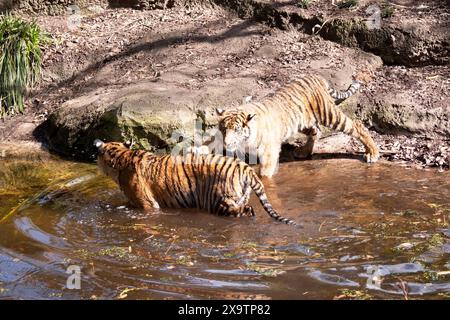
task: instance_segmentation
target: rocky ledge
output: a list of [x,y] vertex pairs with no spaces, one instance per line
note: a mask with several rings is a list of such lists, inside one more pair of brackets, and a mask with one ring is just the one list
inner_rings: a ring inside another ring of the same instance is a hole
[[[407,61],[391,60],[380,51],[364,49],[358,44],[359,34],[342,32],[348,41],[328,41],[326,34],[332,32],[334,8],[318,8],[303,10],[281,1],[278,7],[271,2],[270,7],[275,16],[285,11],[290,13],[281,25],[268,14],[262,15],[269,1],[242,1],[248,7],[235,7],[236,1],[223,1],[226,10],[216,7],[140,11],[128,9],[108,9],[84,15],[77,30],[68,30],[65,19],[58,17],[39,17],[38,21],[60,41],[45,51],[43,81],[33,94],[33,105],[29,106],[29,116],[36,118],[30,122],[40,125],[33,134],[45,142],[50,149],[62,155],[82,159],[91,159],[93,139],[122,140],[133,136],[143,148],[166,151],[177,142],[174,134],[192,137],[194,119],[202,119],[205,128],[218,122],[212,110],[218,106],[227,108],[242,103],[243,99],[258,99],[275,90],[295,77],[310,73],[320,73],[339,89],[346,89],[356,71],[367,70],[373,73],[372,81],[363,88],[362,92],[340,106],[351,116],[361,119],[372,130],[387,159],[400,159],[444,167],[449,165],[450,127],[449,65],[442,65],[449,55],[441,55],[444,51],[416,57]],[[321,29],[316,36],[307,30],[311,24],[299,22],[294,13],[314,20],[323,12]],[[400,25],[411,17],[414,8],[396,10],[399,21],[386,22],[385,28]],[[353,20],[366,9],[363,5],[354,12],[341,13],[339,19]],[[446,7],[437,6],[435,13],[425,17],[429,22],[444,15]],[[403,152],[396,141],[407,147],[413,139],[412,151]],[[234,7],[240,16],[253,19],[243,19],[227,9]],[[394,54],[407,59],[409,53]],[[383,42],[379,42],[379,49],[384,51]],[[440,46],[446,42],[440,38]],[[435,52],[427,49],[422,52]],[[254,18],[266,23],[259,23]]]

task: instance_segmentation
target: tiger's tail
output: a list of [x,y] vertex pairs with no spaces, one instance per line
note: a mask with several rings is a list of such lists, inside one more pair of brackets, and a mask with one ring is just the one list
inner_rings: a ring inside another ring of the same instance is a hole
[[353,80],[352,84],[349,87],[346,91],[340,91],[335,89],[330,86],[328,89],[328,92],[333,99],[337,101],[341,102],[346,99],[347,99],[353,95],[359,90],[361,86],[361,82],[358,80]]
[[265,192],[264,187],[260,179],[252,169],[251,174],[251,180],[250,184],[253,190],[259,198],[260,202],[267,213],[274,219],[280,222],[291,225],[298,225],[295,221],[284,217],[278,214],[273,208],[269,201]]

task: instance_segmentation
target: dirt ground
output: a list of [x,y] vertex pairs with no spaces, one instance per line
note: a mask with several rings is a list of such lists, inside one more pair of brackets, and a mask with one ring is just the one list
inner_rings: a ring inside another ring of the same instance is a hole
[[[374,72],[374,80],[361,90],[360,96],[387,94],[407,88],[416,87],[414,95],[409,97],[419,104],[431,109],[449,97],[450,66],[430,66],[415,68],[407,68],[399,66],[382,66],[376,56],[294,30],[281,30],[249,20],[242,20],[235,15],[219,7],[178,8],[163,10],[139,11],[125,8],[110,9],[97,5],[85,11],[80,21],[68,20],[68,16],[38,16],[37,21],[53,38],[53,43],[45,48],[42,79],[30,96],[25,114],[0,121],[0,138],[4,141],[34,141],[33,130],[54,110],[66,101],[93,91],[100,92],[113,91],[141,80],[173,82],[192,90],[202,90],[206,80],[240,77],[253,77],[259,86],[250,95],[256,99],[274,90],[294,77],[317,70],[343,89],[358,69],[370,67]],[[405,162],[419,166],[449,167],[450,137],[394,135],[382,134],[372,131],[385,159]],[[338,147],[343,150],[357,145],[352,139],[344,141],[344,145]],[[326,12],[332,9],[316,6],[315,10]]]

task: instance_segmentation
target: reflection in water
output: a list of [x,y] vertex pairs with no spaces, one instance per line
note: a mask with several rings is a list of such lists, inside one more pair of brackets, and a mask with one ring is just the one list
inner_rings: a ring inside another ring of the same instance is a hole
[[[257,212],[257,218],[225,218],[191,210],[167,210],[144,213],[127,207],[126,199],[109,179],[99,175],[94,165],[65,162],[60,160],[38,161],[0,161],[0,298],[86,298],[190,299],[201,298],[236,299],[259,299],[376,298],[449,298],[449,262],[450,174],[431,171],[417,171],[382,163],[370,166],[355,160],[336,159],[285,163],[272,181],[265,181],[269,197],[279,212],[303,224],[302,230],[276,223],[266,216],[255,197],[251,201]],[[65,289],[67,267],[71,265],[80,265],[82,277],[80,290]]]

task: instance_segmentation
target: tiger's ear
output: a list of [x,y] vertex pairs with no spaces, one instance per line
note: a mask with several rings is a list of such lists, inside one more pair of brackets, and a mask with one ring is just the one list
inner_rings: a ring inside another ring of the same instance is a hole
[[216,112],[219,116],[223,115],[223,114],[225,111],[226,110],[219,108],[214,109],[216,110]]
[[247,117],[247,122],[249,122],[250,121],[256,117],[256,114],[248,114]]
[[129,140],[128,140],[125,142],[124,143],[125,146],[130,149],[133,145],[133,143],[134,143],[132,138]]

